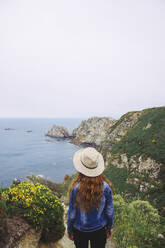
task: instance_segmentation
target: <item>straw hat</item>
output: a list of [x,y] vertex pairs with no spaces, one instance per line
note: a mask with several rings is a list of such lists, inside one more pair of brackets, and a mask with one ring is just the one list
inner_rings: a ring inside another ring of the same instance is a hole
[[74,154],[73,161],[75,167],[77,171],[89,177],[95,177],[101,175],[104,170],[104,161],[103,157],[96,149],[91,147],[86,147],[88,148],[83,148],[79,150]]

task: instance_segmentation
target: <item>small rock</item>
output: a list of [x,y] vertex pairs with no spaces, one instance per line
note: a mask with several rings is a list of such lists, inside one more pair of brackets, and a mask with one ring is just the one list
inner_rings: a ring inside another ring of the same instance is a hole
[[162,234],[158,234],[158,238],[164,239],[164,236]]
[[20,180],[15,178],[13,181],[13,184],[16,185],[20,184],[22,182]]
[[3,130],[8,131],[14,130],[16,129],[10,128],[6,128]]

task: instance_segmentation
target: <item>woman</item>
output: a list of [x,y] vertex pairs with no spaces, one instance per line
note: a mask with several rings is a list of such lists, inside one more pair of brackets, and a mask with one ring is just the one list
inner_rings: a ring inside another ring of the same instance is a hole
[[69,206],[67,222],[67,230],[69,238],[74,241],[76,248],[88,248],[89,239],[91,244],[91,248],[105,248],[106,239],[112,236],[113,219],[114,209],[113,211],[112,189],[112,185],[106,178],[103,174],[104,168],[104,161],[102,155],[93,148],[89,147],[84,149],[81,149],[74,154],[73,161],[74,165],[76,169],[79,173],[77,177],[70,186],[69,193],[70,198],[69,202]]

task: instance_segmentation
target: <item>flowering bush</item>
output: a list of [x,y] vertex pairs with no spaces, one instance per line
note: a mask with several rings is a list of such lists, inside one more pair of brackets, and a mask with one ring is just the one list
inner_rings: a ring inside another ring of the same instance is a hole
[[4,194],[6,198],[6,202],[9,207],[11,212],[16,211],[22,214],[37,230],[42,228],[42,239],[46,241],[55,241],[59,239],[63,236],[65,229],[64,225],[63,216],[64,212],[63,207],[58,197],[52,193],[52,191],[47,187],[43,185],[37,184],[31,184],[27,182],[23,182],[16,186],[14,185],[7,190]]

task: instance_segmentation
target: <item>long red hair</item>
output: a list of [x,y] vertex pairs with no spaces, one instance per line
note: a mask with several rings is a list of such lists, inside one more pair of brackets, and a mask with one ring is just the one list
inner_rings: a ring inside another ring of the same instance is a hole
[[74,179],[69,188],[69,198],[74,187],[77,183],[80,183],[77,193],[75,202],[75,206],[80,206],[83,211],[87,212],[93,208],[98,208],[100,204],[101,200],[102,195],[103,197],[104,191],[104,181],[108,183],[112,190],[113,193],[113,186],[111,182],[102,174],[96,177],[88,177],[80,173],[79,173],[77,177]]

